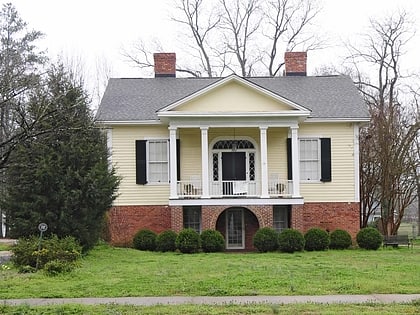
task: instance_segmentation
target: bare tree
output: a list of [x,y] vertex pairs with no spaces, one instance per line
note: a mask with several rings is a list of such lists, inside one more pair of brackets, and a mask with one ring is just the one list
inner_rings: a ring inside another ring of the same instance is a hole
[[413,168],[418,162],[412,153],[414,143],[419,131],[420,125],[418,110],[413,112],[413,107],[408,106],[407,97],[403,96],[402,76],[399,69],[400,60],[403,55],[405,45],[412,36],[410,22],[407,13],[403,12],[389,17],[382,21],[372,20],[370,31],[366,36],[366,46],[359,48],[352,46],[351,49],[353,53],[350,58],[356,66],[364,64],[375,70],[376,76],[373,80],[367,80],[362,77],[360,68],[356,67],[358,75],[356,82],[359,87],[368,105],[371,116],[371,124],[361,132],[360,144],[361,148],[361,172],[362,226],[366,226],[368,218],[377,208],[381,210],[381,227],[386,235],[396,234],[400,225],[405,209],[413,202],[417,188]]
[[302,0],[293,1],[289,0],[274,0],[267,1],[264,10],[264,17],[267,23],[267,34],[265,35],[269,41],[270,47],[266,54],[268,57],[268,62],[267,66],[269,75],[274,76],[278,75],[280,70],[284,64],[282,57],[285,50],[293,51],[297,48],[301,49],[305,51],[322,47],[322,42],[318,37],[313,34],[306,34],[305,31],[311,24],[320,11],[320,9],[314,1]]
[[[245,77],[253,75],[266,75],[273,76],[281,74],[280,70],[283,66],[283,52],[287,50],[307,50],[320,48],[323,43],[312,33],[308,32],[320,10],[315,0],[272,0],[268,1],[254,0],[220,0],[211,2],[200,0],[174,0],[176,9],[171,20],[183,27],[186,32],[182,40],[185,54],[184,58],[180,57],[175,70],[196,77],[205,76],[209,77],[220,76],[227,72],[237,73]],[[138,41],[130,50],[124,50],[123,54],[132,64],[142,69],[153,67],[153,61],[150,57],[153,51],[142,41]]]
[[[256,51],[255,47],[251,47],[253,38],[257,36],[256,32],[259,30],[262,18],[259,0],[236,0],[234,1],[220,0],[220,3],[224,10],[220,28],[223,38],[224,47],[221,53],[227,56],[233,55],[236,60],[240,73],[243,77],[250,76],[253,72],[253,68],[260,58]],[[232,72],[236,72],[232,64],[227,64],[227,66]]]
[[[199,60],[199,65],[197,70],[185,69],[187,73],[189,73],[195,76],[201,76],[202,72],[208,77],[212,77],[214,72],[213,67],[214,60],[211,60],[214,49],[209,39],[210,35],[219,26],[221,19],[221,15],[216,10],[216,8],[205,8],[204,5],[203,0],[187,0],[176,3],[176,8],[180,14],[180,17],[174,16],[173,15],[172,20],[182,25],[186,26],[192,35],[195,43],[187,46],[193,51],[197,53],[190,53]],[[182,71],[182,69],[178,69],[177,71]]]
[[[40,39],[42,35],[40,32],[27,30],[27,25],[19,16],[13,4],[4,4],[0,13],[0,127],[0,169],[4,168],[10,155],[16,144],[28,135],[32,129],[33,125],[39,117],[28,116],[25,105],[31,89],[39,83],[40,75],[40,68],[46,60],[42,52],[38,52],[34,43],[36,40]],[[38,114],[42,116],[43,112]]]

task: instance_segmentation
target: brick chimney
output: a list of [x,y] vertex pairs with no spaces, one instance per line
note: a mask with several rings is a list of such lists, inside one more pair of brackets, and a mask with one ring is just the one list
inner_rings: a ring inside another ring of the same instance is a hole
[[307,52],[286,52],[285,55],[284,59],[285,63],[285,76],[306,76],[307,72]]
[[174,53],[154,53],[153,55],[154,59],[154,63],[155,77],[175,77],[176,75],[176,54]]

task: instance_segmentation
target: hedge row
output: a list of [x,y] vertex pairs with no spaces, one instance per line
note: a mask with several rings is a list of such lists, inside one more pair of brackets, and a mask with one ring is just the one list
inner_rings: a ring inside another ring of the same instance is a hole
[[[304,234],[297,230],[293,229],[285,229],[281,233],[277,233],[274,229],[266,227],[258,230],[253,238],[253,244],[256,249],[261,252],[279,251],[291,253],[298,251],[320,251],[330,249],[348,249],[352,244],[352,240],[350,235],[347,231],[340,229],[336,229],[330,233],[319,228],[311,228]],[[165,231],[159,234],[147,229],[144,229],[137,232],[133,239],[133,247],[140,250],[159,251],[163,252],[178,250],[183,253],[195,253],[200,251],[207,252],[220,252],[224,250],[225,246],[225,241],[223,235],[219,232],[215,230],[204,230],[201,235],[192,229],[184,229],[178,234],[170,230]],[[379,248],[382,243],[382,237],[378,230],[370,227],[359,230],[356,239],[357,243],[360,248],[375,250]]]
[[[284,229],[281,233],[277,233],[274,229],[266,227],[258,230],[253,239],[253,245],[259,252],[267,252],[279,250],[283,252],[292,252],[305,250],[310,251],[320,251],[330,249],[348,249],[352,244],[352,240],[350,234],[346,231],[341,229],[337,229],[330,233],[319,228],[312,228],[303,234],[297,230],[291,229]],[[375,250],[379,248],[382,243],[382,237],[379,230],[369,227],[359,231],[356,238],[357,243],[360,248]]]
[[159,234],[147,229],[142,229],[136,233],[133,239],[133,247],[140,250],[156,251],[165,252],[178,250],[183,253],[195,253],[200,251],[207,252],[220,252],[224,250],[225,246],[225,240],[223,236],[219,231],[213,230],[206,230],[199,234],[194,230],[189,228],[183,230],[178,234],[175,232],[170,230],[164,231]]

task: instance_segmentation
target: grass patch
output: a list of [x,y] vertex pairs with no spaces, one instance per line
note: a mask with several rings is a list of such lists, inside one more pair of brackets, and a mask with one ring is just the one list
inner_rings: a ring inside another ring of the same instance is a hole
[[240,254],[218,253],[183,254],[146,252],[123,248],[117,248],[101,245],[92,250],[82,261],[82,266],[69,274],[49,277],[40,272],[35,274],[20,274],[15,270],[0,270],[0,299],[40,297],[44,298],[75,297],[170,296],[224,296],[255,295],[305,295],[395,293],[417,293],[420,280],[420,246],[414,246],[414,250],[406,247],[381,249],[377,251],[369,251],[356,249],[340,251],[306,252],[290,254],[276,253],[252,253]]
[[137,306],[109,304],[109,305],[88,306],[82,305],[62,305],[37,307],[21,306],[10,306],[0,305],[0,314],[23,314],[27,315],[48,314],[87,314],[91,315],[114,314],[124,315],[147,314],[211,314],[215,315],[224,314],[229,314],[233,315],[238,314],[287,314],[291,315],[304,314],[372,314],[376,315],[399,314],[418,314],[419,305],[415,303],[405,304],[348,304],[344,307],[339,304],[300,304],[278,305],[253,304],[243,305],[162,305],[142,307]]
[[9,251],[11,247],[11,245],[5,244],[0,243],[0,251]]

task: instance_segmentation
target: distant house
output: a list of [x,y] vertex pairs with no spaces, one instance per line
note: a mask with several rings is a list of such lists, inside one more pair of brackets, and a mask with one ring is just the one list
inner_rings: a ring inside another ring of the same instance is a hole
[[110,79],[97,114],[98,123],[107,130],[110,159],[122,179],[118,197],[109,213],[109,235],[113,244],[129,244],[138,229],[147,228],[159,232],[169,229],[177,231],[189,227],[199,231],[216,228],[225,236],[227,249],[252,249],[252,239],[258,228],[272,227],[279,231],[285,228],[294,228],[304,232],[314,226],[331,231],[337,228],[345,229],[355,236],[359,228],[359,152],[358,137],[360,124],[369,120],[366,106],[350,78],[346,76],[328,76],[312,77],[306,76],[306,52],[287,52],[285,56],[285,77],[258,77],[244,78],[234,74],[221,78],[175,78],[175,53],[154,53],[155,78]]

